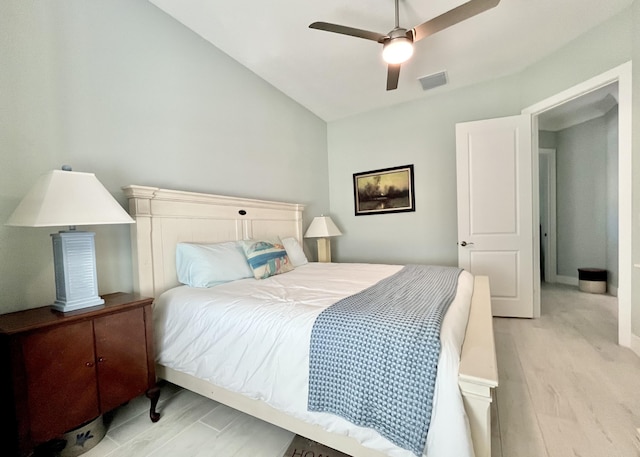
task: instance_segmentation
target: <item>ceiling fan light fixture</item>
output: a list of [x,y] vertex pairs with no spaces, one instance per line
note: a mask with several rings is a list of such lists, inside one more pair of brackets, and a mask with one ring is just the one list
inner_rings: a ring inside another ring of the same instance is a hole
[[386,35],[366,30],[335,24],[323,22],[315,22],[309,25],[310,28],[346,35],[377,42],[383,45],[382,58],[388,64],[387,73],[387,91],[396,89],[398,85],[400,66],[413,55],[413,43],[425,38],[494,7],[499,4],[501,0],[467,0],[462,4],[411,29],[400,27],[399,22],[399,0],[394,0],[395,6],[395,28]]
[[382,54],[383,60],[389,64],[399,64],[408,60],[413,54],[413,43],[408,37],[398,37],[397,38],[393,38],[387,41],[384,45]]

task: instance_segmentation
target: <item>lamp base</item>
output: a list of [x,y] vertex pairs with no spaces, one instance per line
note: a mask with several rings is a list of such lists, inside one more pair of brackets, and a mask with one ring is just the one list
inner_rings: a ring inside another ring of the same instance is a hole
[[330,238],[317,238],[318,252],[318,262],[322,262],[326,263],[331,262],[331,257]]
[[104,300],[98,295],[94,239],[95,233],[71,230],[52,234],[56,291],[56,299],[52,307],[60,312],[68,312],[104,304]]
[[99,296],[90,300],[77,301],[73,303],[69,302],[60,302],[56,300],[51,306],[55,310],[65,313],[91,307],[96,307],[104,305],[105,301]]

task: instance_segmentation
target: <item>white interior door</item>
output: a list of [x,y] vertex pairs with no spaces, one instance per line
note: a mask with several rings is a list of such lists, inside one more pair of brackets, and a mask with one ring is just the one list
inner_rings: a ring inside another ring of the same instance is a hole
[[534,264],[539,264],[534,260],[532,154],[531,115],[526,114],[516,116],[456,124],[458,212],[458,252],[459,266],[474,274],[489,276],[492,298],[493,316],[522,317],[533,317],[534,293]]

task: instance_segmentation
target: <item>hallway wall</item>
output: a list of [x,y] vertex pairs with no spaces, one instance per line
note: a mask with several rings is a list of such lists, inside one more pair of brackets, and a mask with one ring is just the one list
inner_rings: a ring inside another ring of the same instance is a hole
[[557,168],[557,273],[561,282],[575,283],[578,278],[578,268],[590,267],[607,269],[610,273],[610,284],[617,286],[618,213],[617,208],[617,108],[606,115],[556,132]]

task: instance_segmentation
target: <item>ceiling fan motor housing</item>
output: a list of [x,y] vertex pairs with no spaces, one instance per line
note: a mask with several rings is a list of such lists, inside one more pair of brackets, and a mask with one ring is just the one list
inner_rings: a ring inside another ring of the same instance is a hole
[[413,43],[412,34],[405,29],[397,27],[388,34],[383,41],[383,59],[390,64],[399,64],[408,60],[413,55]]

